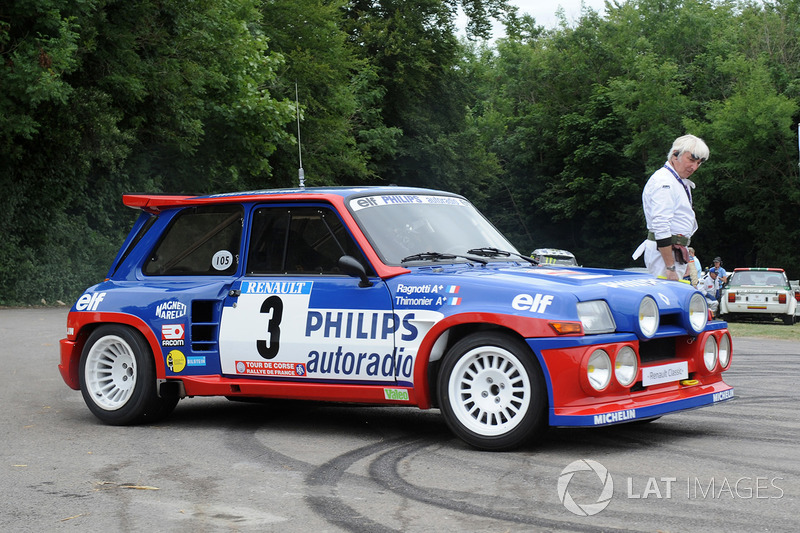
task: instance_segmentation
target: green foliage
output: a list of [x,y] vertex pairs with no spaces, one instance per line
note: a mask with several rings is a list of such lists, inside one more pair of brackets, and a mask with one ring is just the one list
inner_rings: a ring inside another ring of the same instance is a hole
[[535,241],[529,247],[554,246],[572,249],[584,265],[623,267],[632,264],[628,256],[645,234],[640,195],[646,178],[663,163],[672,139],[689,131],[705,138],[711,148],[711,158],[695,176],[698,186],[694,195],[700,226],[694,245],[701,257],[725,256],[728,266],[780,266],[796,272],[800,237],[795,227],[800,209],[796,149],[798,70],[797,1],[774,2],[763,8],[757,4],[692,0],[631,0],[607,5],[608,17],[602,20],[589,10],[574,28],[564,23],[556,30],[538,34],[516,27],[497,45],[497,57],[491,58],[496,75],[489,107],[502,112],[506,133],[493,147],[503,163],[518,203],[527,206],[526,224]]
[[[274,84],[282,57],[270,52],[260,27],[261,17],[254,0],[213,0],[191,3],[179,1],[50,1],[14,2],[2,12],[0,90],[0,185],[5,192],[0,221],[11,236],[0,243],[0,303],[12,303],[73,298],[88,284],[101,279],[131,221],[130,211],[120,205],[121,193],[135,190],[201,192],[235,188],[259,179],[266,185],[270,171],[268,157],[287,135],[283,127],[292,121],[292,102],[276,100],[267,90]],[[63,268],[86,251],[96,252],[69,272]]]
[[[567,247],[587,266],[630,267],[630,254],[645,234],[640,195],[646,179],[664,160],[672,139],[689,131],[706,139],[712,157],[696,172],[695,207],[701,227],[693,242],[701,259],[722,255],[726,266],[777,266],[800,278],[800,185],[797,162],[797,124],[800,119],[800,3],[796,0],[629,0],[607,3],[604,16],[584,7],[580,20],[547,30],[503,0],[134,0],[13,0],[0,10],[0,221],[0,304],[71,301],[87,286],[101,280],[136,214],[120,204],[121,194],[130,191],[200,193],[297,185],[298,155],[295,86],[299,97],[303,163],[307,185],[401,184],[441,188],[465,194],[525,253],[537,247]],[[505,21],[506,38],[487,41],[493,19]],[[455,21],[459,9],[468,15],[464,38],[458,39]]]

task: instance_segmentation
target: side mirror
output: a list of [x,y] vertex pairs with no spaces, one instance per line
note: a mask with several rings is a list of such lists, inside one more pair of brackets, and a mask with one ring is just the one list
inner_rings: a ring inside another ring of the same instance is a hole
[[359,287],[370,287],[374,285],[368,278],[365,270],[362,264],[353,257],[351,256],[345,255],[339,258],[338,264],[339,268],[346,274],[360,279]]

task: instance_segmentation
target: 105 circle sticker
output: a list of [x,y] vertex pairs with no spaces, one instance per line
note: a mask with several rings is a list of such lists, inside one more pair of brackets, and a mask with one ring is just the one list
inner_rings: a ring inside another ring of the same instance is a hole
[[221,250],[216,252],[212,258],[212,266],[215,270],[222,271],[226,270],[233,265],[233,255],[230,251],[226,250]]

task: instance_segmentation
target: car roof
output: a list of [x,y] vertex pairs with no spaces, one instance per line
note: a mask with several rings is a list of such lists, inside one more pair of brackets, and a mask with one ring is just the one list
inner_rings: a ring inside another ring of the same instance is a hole
[[761,271],[786,272],[781,268],[773,268],[751,267],[742,267],[734,269],[734,273],[738,272],[747,271]]
[[208,195],[197,195],[130,193],[123,195],[123,202],[126,206],[152,212],[157,212],[168,208],[198,205],[249,201],[276,200],[328,200],[367,195],[418,195],[423,194],[462,197],[452,193],[432,189],[412,187],[382,186],[344,187],[321,187],[269,189],[236,192]]

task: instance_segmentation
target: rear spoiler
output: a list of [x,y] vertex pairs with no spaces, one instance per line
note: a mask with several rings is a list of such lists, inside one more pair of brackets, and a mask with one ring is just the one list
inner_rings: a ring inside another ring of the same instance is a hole
[[166,208],[189,204],[188,199],[197,197],[184,195],[150,194],[123,194],[123,204],[128,207],[139,209],[152,213],[157,213]]

